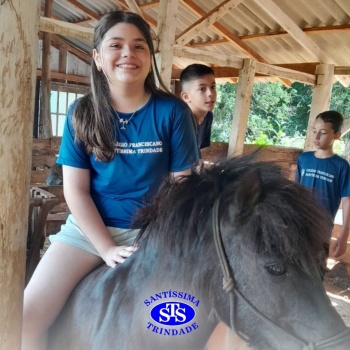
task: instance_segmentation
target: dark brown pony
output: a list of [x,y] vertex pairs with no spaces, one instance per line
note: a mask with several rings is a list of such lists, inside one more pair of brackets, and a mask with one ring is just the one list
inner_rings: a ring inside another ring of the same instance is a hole
[[320,256],[324,243],[329,241],[330,221],[305,188],[287,179],[276,166],[252,160],[252,156],[231,159],[189,176],[178,182],[166,181],[152,205],[140,212],[137,223],[142,227],[138,240],[139,250],[114,270],[104,265],[87,275],[75,289],[58,319],[51,329],[49,349],[90,349],[155,350],[159,349],[188,350],[203,349],[211,333],[220,320],[244,336],[251,347],[261,350],[279,350],[316,349],[349,350],[350,332],[331,304],[322,285]]

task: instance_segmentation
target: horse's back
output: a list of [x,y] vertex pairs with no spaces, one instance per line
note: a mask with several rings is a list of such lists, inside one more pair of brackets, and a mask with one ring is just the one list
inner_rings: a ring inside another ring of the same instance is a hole
[[165,349],[172,350],[202,350],[215,326],[215,321],[208,325],[207,311],[202,306],[203,315],[199,312],[197,317],[203,320],[200,327],[190,334],[175,336],[159,334],[156,328],[148,327],[150,311],[144,304],[145,296],[149,297],[151,293],[146,292],[150,287],[155,288],[148,280],[155,280],[138,271],[136,282],[131,282],[136,278],[130,278],[131,273],[128,266],[132,266],[131,261],[120,268],[112,269],[104,265],[99,267],[83,279],[72,293],[61,313],[50,330],[49,337],[49,350],[74,350],[87,349],[108,350],[112,349],[135,350],[161,350]]

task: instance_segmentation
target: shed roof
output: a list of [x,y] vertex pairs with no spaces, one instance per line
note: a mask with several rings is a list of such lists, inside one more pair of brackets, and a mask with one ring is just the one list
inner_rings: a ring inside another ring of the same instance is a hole
[[[313,73],[317,63],[335,64],[335,77],[348,87],[350,81],[350,0],[195,0],[179,0],[175,22],[175,40],[173,66],[176,77],[176,68],[181,69],[191,63],[200,61],[200,56],[203,62],[219,67],[225,66],[223,58],[253,58],[259,62],[277,65],[286,65],[296,70]],[[124,10],[139,11],[150,24],[156,33],[160,4],[160,0],[52,0],[52,18],[75,24],[92,29],[103,14],[112,10]],[[64,37],[72,46],[76,46],[89,56],[91,51],[91,42],[80,37]],[[236,71],[220,69],[218,71],[218,77],[225,78],[235,77]],[[42,17],[44,14],[45,0],[42,0]],[[210,63],[207,57],[211,57]]]

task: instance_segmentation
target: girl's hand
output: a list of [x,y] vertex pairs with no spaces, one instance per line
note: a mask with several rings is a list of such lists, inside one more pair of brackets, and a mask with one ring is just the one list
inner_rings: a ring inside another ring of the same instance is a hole
[[105,251],[101,256],[108,266],[112,267],[113,269],[117,264],[118,263],[123,263],[127,257],[131,256],[137,249],[136,247],[132,246],[114,246]]

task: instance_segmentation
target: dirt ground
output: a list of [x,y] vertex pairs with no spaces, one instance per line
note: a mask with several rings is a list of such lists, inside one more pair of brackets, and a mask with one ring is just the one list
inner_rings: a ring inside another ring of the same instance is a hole
[[333,305],[341,316],[348,327],[350,327],[350,265],[340,262],[336,262],[330,259],[329,258],[328,266],[330,269],[330,271],[326,273],[324,280],[324,285],[328,295],[331,300]]

